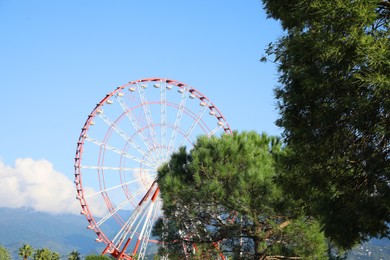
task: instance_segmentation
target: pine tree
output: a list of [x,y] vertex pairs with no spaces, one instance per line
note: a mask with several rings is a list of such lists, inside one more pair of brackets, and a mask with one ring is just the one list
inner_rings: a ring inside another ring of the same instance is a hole
[[160,186],[165,219],[158,222],[154,229],[154,234],[159,236],[164,242],[160,249],[160,255],[168,255],[170,259],[182,259],[189,255],[194,255],[204,259],[215,259],[221,254],[249,259],[261,259],[267,256],[302,257],[321,259],[326,259],[326,242],[318,224],[311,219],[301,216],[294,210],[292,204],[285,200],[281,190],[274,181],[276,171],[275,166],[277,159],[283,152],[281,145],[277,138],[260,135],[254,132],[235,133],[231,135],[224,135],[220,138],[214,137],[199,137],[192,151],[187,151],[185,147],[180,148],[178,152],[172,155],[170,162],[159,169],[157,182]]
[[336,0],[332,1],[314,0],[262,0],[269,17],[279,20],[286,34],[274,43],[271,43],[267,52],[278,64],[280,85],[275,90],[280,116],[276,124],[284,129],[283,138],[289,149],[288,156],[283,157],[284,167],[279,179],[285,190],[291,193],[297,201],[302,201],[307,215],[318,217],[323,226],[326,236],[343,248],[348,248],[371,237],[389,237],[390,205],[390,38],[389,30],[390,2],[386,0]]

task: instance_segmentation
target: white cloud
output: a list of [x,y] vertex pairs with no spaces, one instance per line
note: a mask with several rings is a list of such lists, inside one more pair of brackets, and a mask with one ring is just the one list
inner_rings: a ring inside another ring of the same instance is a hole
[[9,166],[0,161],[0,207],[17,208],[24,207],[31,208],[37,211],[46,212],[54,214],[66,213],[75,214],[79,214],[80,210],[79,202],[75,198],[76,195],[74,183],[63,174],[55,170],[50,162],[46,160],[34,160],[30,158],[24,158],[15,160],[15,166]]

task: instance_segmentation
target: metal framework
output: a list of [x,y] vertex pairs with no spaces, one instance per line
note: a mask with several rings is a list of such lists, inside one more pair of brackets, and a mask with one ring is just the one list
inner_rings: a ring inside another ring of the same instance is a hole
[[89,115],[81,131],[77,144],[75,160],[75,184],[81,207],[81,214],[85,216],[88,222],[88,228],[96,233],[96,241],[106,244],[102,254],[110,254],[118,259],[143,259],[156,250],[158,242],[150,236],[155,220],[162,215],[160,209],[159,188],[155,180],[158,168],[181,146],[192,147],[196,137],[202,134],[209,136],[232,132],[226,120],[214,104],[205,96],[193,87],[175,80],[159,78],[147,78],[130,82],[117,88],[105,96],[95,107]]

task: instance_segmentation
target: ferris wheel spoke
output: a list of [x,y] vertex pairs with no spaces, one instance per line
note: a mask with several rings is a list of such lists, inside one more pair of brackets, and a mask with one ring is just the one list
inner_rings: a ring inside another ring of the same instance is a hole
[[[87,198],[95,196],[115,189],[120,188],[132,183],[139,182],[143,179],[142,178],[139,178],[132,180],[109,188],[102,190],[99,191],[91,194],[85,195],[85,198]],[[152,176],[156,176],[155,173],[154,175],[150,175]]]
[[[123,243],[127,237],[128,242],[132,241],[135,235],[138,234],[138,231],[142,223],[144,223],[147,216],[148,210],[147,210],[150,206],[151,202],[148,201],[147,203],[143,204],[141,209],[139,212],[133,213],[131,217],[131,221],[128,224],[124,232],[122,232],[121,236],[116,245],[117,248],[120,248]],[[122,251],[124,251],[128,248],[123,248]],[[137,251],[135,248],[132,250]]]
[[144,160],[134,156],[116,148],[105,143],[94,139],[88,136],[86,136],[85,139],[86,140],[91,142],[101,147],[106,149],[123,156],[128,158],[132,160],[148,166],[154,168],[158,167],[157,166],[157,164],[151,164],[148,162]]
[[[221,124],[219,123],[218,126],[208,133],[207,136],[210,137],[214,135],[220,130],[223,128],[224,124],[222,122]],[[222,121],[218,121],[220,122]]]
[[[103,112],[99,112],[101,113],[98,113],[99,117],[111,128],[117,133],[127,142],[134,148],[145,158],[149,158],[151,157],[146,157],[146,153],[134,140],[134,139],[129,137],[117,124],[113,122],[106,116],[105,116]],[[156,160],[154,163],[158,163]]]
[[[146,218],[143,222],[144,222],[142,228],[135,246],[133,251],[133,255],[135,255],[138,250],[138,248],[143,238],[144,240],[145,232],[146,231],[154,208],[156,203],[157,196],[159,193],[159,188],[157,187],[151,199],[148,212]],[[145,238],[148,239],[149,239],[149,237]]]
[[[152,139],[153,147],[158,148],[159,146],[156,135],[153,121],[152,120],[152,115],[149,107],[148,102],[146,98],[144,88],[145,85],[143,84],[139,85],[138,86],[138,92],[140,97],[141,103],[144,113],[147,123],[149,131],[150,131]],[[161,163],[161,153],[159,149],[156,149],[158,155],[157,158],[160,163]]]
[[168,84],[164,84],[160,89],[160,97],[161,103],[160,108],[161,114],[160,112],[161,130],[161,141],[162,149],[166,150],[165,151],[165,154],[163,158],[164,161],[168,159],[169,155],[167,151],[167,123],[167,112],[166,114],[167,106],[167,102],[166,93],[167,89],[166,85]]
[[141,224],[147,216],[147,210],[150,206],[153,200],[148,198],[153,198],[155,193],[158,188],[154,182],[136,208],[133,212],[128,220],[118,233],[113,240],[114,243],[119,237],[119,239],[116,243],[117,248],[120,248],[122,244],[128,236],[128,241],[131,241],[138,230]]
[[174,146],[176,139],[177,133],[180,126],[181,121],[186,102],[188,98],[188,92],[189,94],[188,87],[183,87],[179,89],[179,92],[182,93],[181,99],[177,113],[173,129],[170,140],[168,148],[168,153],[169,153],[174,150]]
[[119,206],[110,211],[109,214],[108,214],[98,221],[94,227],[98,227],[108,220],[110,218],[129,203],[134,200],[136,196],[144,190],[144,188],[139,188],[136,193],[131,196],[131,198],[125,200],[120,203]]
[[110,218],[119,210],[123,208],[127,204],[131,201],[128,200],[123,201],[118,207],[117,207],[113,210],[111,211],[101,219],[98,221],[94,227],[99,227],[101,225]]
[[153,208],[152,211],[151,216],[147,222],[145,231],[145,235],[142,237],[140,236],[142,240],[141,247],[139,255],[139,259],[141,260],[144,259],[147,247],[151,233],[153,227],[154,221],[156,218],[157,213],[158,209],[157,204],[158,203],[152,202],[153,203],[151,207]]
[[[147,205],[150,203],[142,203],[141,205],[137,205],[136,209],[134,210],[129,218],[116,235],[112,241],[116,246],[118,248],[120,248],[125,239],[129,236],[129,234],[133,229],[133,227],[136,222],[137,224],[137,219],[140,223],[140,219],[143,219],[146,215],[146,211]],[[129,237],[130,239],[133,237]]]
[[198,113],[196,117],[192,123],[190,127],[185,134],[183,138],[178,147],[182,146],[184,144],[185,140],[189,138],[191,135],[196,125],[198,125],[204,113],[208,107],[208,104],[203,104],[201,109]]
[[119,96],[116,97],[126,116],[132,124],[137,134],[141,139],[143,143],[147,149],[149,151],[153,149],[153,147],[143,133],[143,131],[141,127],[140,127],[136,118],[132,112],[132,111],[127,105],[123,98]]

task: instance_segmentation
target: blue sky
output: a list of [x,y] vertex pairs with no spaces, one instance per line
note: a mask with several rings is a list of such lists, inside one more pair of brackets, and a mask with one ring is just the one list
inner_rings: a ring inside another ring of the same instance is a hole
[[46,1],[0,0],[0,78],[2,122],[0,130],[0,160],[5,168],[15,168],[14,163],[18,158],[30,158],[34,161],[44,160],[50,162],[55,170],[73,180],[73,161],[78,137],[87,116],[105,94],[130,81],[148,77],[162,77],[174,79],[191,85],[207,96],[222,112],[232,128],[239,131],[250,130],[276,135],[282,132],[273,124],[277,117],[273,89],[277,83],[277,73],[274,64],[258,62],[268,44],[283,33],[277,22],[267,19],[260,0],[236,1],[156,1],[95,1]]

